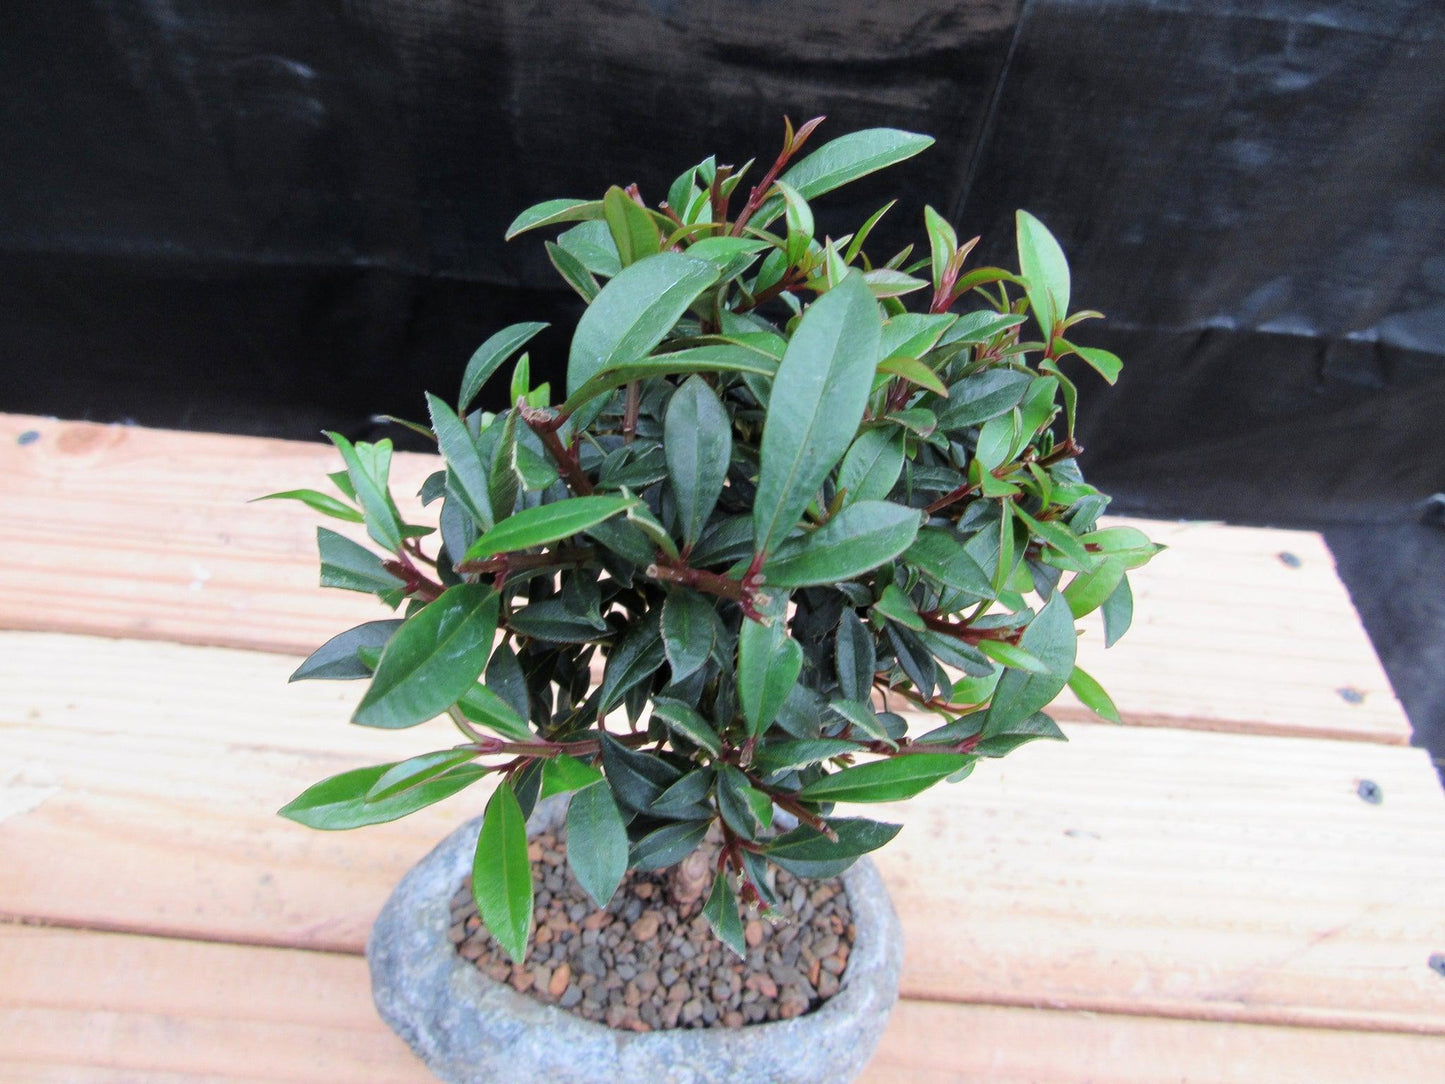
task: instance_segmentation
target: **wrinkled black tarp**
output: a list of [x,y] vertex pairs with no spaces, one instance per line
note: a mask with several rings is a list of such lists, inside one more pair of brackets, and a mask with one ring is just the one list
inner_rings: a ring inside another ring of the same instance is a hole
[[1445,393],[1445,5],[1435,2],[1263,0],[918,0],[500,2],[496,0],[232,0],[76,0],[0,7],[0,409],[308,436],[323,424],[362,431],[372,413],[420,414],[422,387],[451,388],[470,349],[503,321],[544,318],[562,324],[539,339],[533,361],[556,365],[577,309],[533,240],[504,245],[501,230],[519,208],[544,197],[597,194],[609,183],[635,181],[656,198],[677,171],[713,150],[732,162],[775,151],[781,114],[831,116],[819,138],[867,125],[889,124],[937,135],[933,152],[818,206],[823,225],[842,231],[894,193],[904,197],[880,231],[886,240],[915,235],[923,201],[934,203],[993,259],[1007,256],[1016,206],[1038,213],[1066,245],[1074,267],[1076,302],[1110,315],[1076,337],[1118,351],[1129,364],[1117,390],[1087,378],[1083,425],[1089,473],[1138,511],[1268,522],[1406,522],[1419,502],[1445,487],[1445,456],[1438,443]]

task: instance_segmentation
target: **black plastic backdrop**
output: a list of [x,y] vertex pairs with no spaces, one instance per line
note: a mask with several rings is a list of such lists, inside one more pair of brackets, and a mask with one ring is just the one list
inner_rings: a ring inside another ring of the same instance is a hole
[[889,241],[917,234],[922,202],[933,202],[994,259],[1010,259],[1013,208],[1030,208],[1062,239],[1074,266],[1076,303],[1109,313],[1076,337],[1117,350],[1129,363],[1116,390],[1088,378],[1082,422],[1088,471],[1136,511],[1282,522],[1401,522],[1445,481],[1438,438],[1445,402],[1445,6],[1437,2],[1227,2],[1223,0],[908,0],[500,2],[496,0],[71,0],[0,6],[0,409],[310,437],[324,424],[362,432],[373,413],[421,414],[421,388],[451,389],[474,345],[505,321],[552,318],[533,359],[555,367],[577,309],[532,239],[504,245],[501,230],[519,209],[544,197],[598,194],[608,183],[637,181],[655,200],[678,170],[714,151],[730,162],[775,153],[782,114],[831,117],[818,139],[879,123],[930,132],[939,144],[925,156],[819,203],[823,225],[845,230],[894,193],[904,197],[881,231]]

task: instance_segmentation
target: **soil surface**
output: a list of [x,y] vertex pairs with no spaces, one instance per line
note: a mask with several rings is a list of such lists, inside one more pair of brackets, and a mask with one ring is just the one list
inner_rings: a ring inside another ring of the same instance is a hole
[[796,1017],[814,1009],[838,991],[855,934],[847,899],[839,879],[803,882],[777,869],[776,894],[782,905],[762,915],[745,916],[746,959],[740,959],[715,936],[701,912],[701,899],[678,908],[667,897],[667,873],[630,872],[606,908],[598,911],[566,867],[564,841],[557,832],[536,836],[530,847],[534,888],[534,927],[525,963],[514,966],[479,921],[469,877],[453,897],[450,936],[461,954],[494,980],[508,983],[526,995],[611,1027],[640,1031],[684,1027],[735,1026]]

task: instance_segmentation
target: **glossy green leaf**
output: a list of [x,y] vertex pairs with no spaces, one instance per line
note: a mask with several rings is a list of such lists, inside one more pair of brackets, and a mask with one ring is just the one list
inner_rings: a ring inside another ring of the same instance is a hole
[[616,496],[581,496],[521,510],[483,534],[466,552],[465,561],[479,561],[500,553],[509,553],[558,542],[582,533],[630,507],[636,499]]
[[785,621],[787,596],[776,594],[766,608],[760,607],[770,622],[766,624],[744,618],[738,637],[737,687],[749,735],[761,735],[773,721],[801,673],[803,662],[802,647],[788,635]]
[[948,396],[948,389],[937,375],[922,362],[914,358],[902,356],[888,357],[880,363],[877,371],[899,377],[910,383],[944,397]]
[[966,765],[972,759],[965,754],[918,753],[891,757],[857,765],[826,775],[802,788],[798,797],[810,801],[848,802],[859,803],[896,801],[912,797]]
[[[895,129],[875,128],[849,133],[828,142],[787,169],[781,177],[805,198],[811,199],[872,173],[910,158],[931,146],[934,141],[931,137]],[[765,224],[768,220],[769,208],[765,206],[760,216]]]
[[[369,453],[366,446],[356,446],[339,433],[327,431],[326,435],[339,450],[346,464],[348,476],[363,511],[368,534],[387,551],[394,553],[402,549],[402,524],[387,493],[387,477],[385,471],[376,474],[365,460]],[[389,464],[391,444],[389,440],[375,444],[380,454],[373,457],[373,463]]]
[[929,285],[926,281],[896,270],[884,268],[863,273],[863,278],[869,290],[874,297],[881,298],[897,297],[923,289]]
[[683,773],[667,761],[655,756],[631,750],[608,734],[603,734],[600,739],[601,751],[606,778],[621,806],[636,812],[649,812],[663,792],[680,779]]
[[661,626],[666,656],[672,672],[672,681],[678,681],[692,673],[707,660],[715,643],[717,628],[714,605],[705,596],[690,590],[681,589],[670,591],[662,606]]
[[891,738],[869,701],[861,699],[834,699],[828,705],[830,710],[859,731],[869,740],[880,741],[896,749],[897,743]]
[[493,507],[489,498],[487,472],[476,443],[463,421],[437,396],[427,393],[427,399],[433,426],[441,452],[447,464],[449,486],[469,515],[484,530],[490,528],[494,521]]
[[898,557],[914,542],[921,520],[919,510],[882,500],[864,500],[848,505],[821,527],[802,537],[784,542],[764,568],[765,582],[771,587],[792,588],[815,585],[829,585],[857,577]]
[[557,794],[581,790],[603,781],[604,777],[596,767],[568,755],[563,754],[543,760],[540,796],[544,798]]
[[603,198],[603,213],[624,268],[648,256],[658,253],[661,248],[661,236],[658,227],[646,210],[638,205],[622,188],[613,185]]
[[618,274],[621,268],[620,258],[606,221],[591,220],[582,222],[559,234],[555,242],[593,275],[611,278]]
[[[486,685],[474,684],[457,700],[457,706],[464,716],[473,723],[492,729],[501,735],[515,741],[532,741],[534,737],[524,717],[495,691]],[[494,658],[494,662],[508,657],[509,648],[502,647]],[[488,681],[492,680],[492,668],[488,667]]]
[[1102,605],[1101,610],[1105,631],[1105,647],[1111,647],[1126,633],[1132,621],[1133,609],[1132,591],[1126,576],[1122,578],[1114,591]]
[[814,218],[806,199],[785,181],[778,181],[775,186],[784,198],[786,230],[786,259],[789,264],[797,264],[807,252],[814,235]]
[[991,369],[966,377],[949,387],[948,403],[940,407],[939,424],[942,429],[953,430],[979,425],[1008,412],[1020,402],[1033,380],[1028,375],[1007,369]]
[[618,646],[609,654],[600,689],[601,710],[605,713],[617,706],[630,689],[651,677],[665,662],[665,651],[657,612],[653,611],[649,618],[631,623]]
[[1064,687],[1073,669],[1077,650],[1077,636],[1069,606],[1062,593],[1056,592],[1024,630],[1019,646],[1047,666],[1048,673],[1031,673],[1022,669],[1007,669],[1000,679],[988,711],[984,732],[987,737],[1039,711],[1050,703]]
[[633,381],[687,373],[711,373],[726,372],[752,374],[770,378],[776,374],[778,361],[756,350],[733,344],[715,344],[656,355],[602,370],[592,377],[566,400],[560,409],[564,413],[571,413],[597,397]]
[[902,826],[860,818],[830,818],[827,824],[837,836],[836,842],[813,827],[802,825],[778,837],[765,848],[768,859],[796,876],[808,878],[823,878],[837,876],[851,866],[858,857],[883,847],[901,831]]
[[1061,321],[1066,317],[1070,299],[1070,272],[1062,248],[1041,221],[1021,209],[1017,214],[1017,245],[1021,272],[1030,306],[1046,341],[1050,339]]
[[388,798],[420,783],[433,778],[452,768],[475,759],[479,754],[476,748],[456,748],[436,751],[416,756],[392,766],[374,783],[366,795],[366,801],[374,802]]
[[355,724],[387,728],[408,727],[434,717],[453,705],[476,682],[490,655],[498,618],[498,596],[490,588],[477,584],[462,584],[452,587],[411,617],[393,636],[383,652],[371,684],[351,718]]
[[473,892],[482,922],[514,963],[520,963],[525,958],[533,911],[532,883],[525,819],[511,783],[504,780],[497,788],[487,805],[475,853],[473,867]]
[[402,580],[385,569],[380,557],[365,547],[327,528],[319,527],[317,531],[318,548],[320,555],[320,585],[368,593],[386,593],[400,590],[404,585]]
[[732,830],[745,839],[754,840],[765,826],[759,814],[766,805],[769,822],[771,817],[771,805],[767,797],[751,787],[746,776],[737,768],[726,764],[718,765],[716,779],[716,792],[718,807],[724,821]]
[[725,944],[741,959],[746,955],[743,926],[736,897],[726,872],[721,870],[716,876],[713,886],[703,908],[703,915],[720,940]]
[[925,227],[930,243],[930,259],[933,285],[936,290],[941,289],[945,271],[958,247],[957,235],[951,224],[934,210],[931,206],[925,205],[924,211]]
[[1122,362],[1117,355],[1103,349],[1087,347],[1073,347],[1074,352],[1103,377],[1108,384],[1113,385],[1122,369]]
[[698,712],[683,702],[668,697],[654,697],[652,703],[653,715],[669,728],[711,755],[716,756],[720,753],[720,743],[716,731]]
[[590,304],[600,291],[600,286],[589,270],[575,255],[559,244],[545,241],[544,247],[550,261],[561,277],[585,302]]
[[972,555],[948,530],[937,528],[923,528],[904,556],[905,561],[930,579],[956,592],[960,592],[974,599],[981,600],[993,597],[994,593],[988,576]]
[[685,543],[690,547],[696,543],[713,512],[724,485],[732,453],[731,419],[714,392],[702,378],[693,375],[672,395],[665,413],[663,445],[668,471],[668,482],[672,490]]
[[465,413],[490,377],[518,350],[549,325],[543,322],[524,322],[511,325],[490,336],[473,354],[465,369],[458,401],[458,413]]
[[712,265],[674,253],[661,253],[626,267],[606,284],[578,322],[569,353],[566,385],[569,398],[600,371],[643,358],[665,337],[696,298],[717,280],[718,274]]
[[337,519],[358,523],[363,522],[362,514],[338,499],[314,490],[301,489],[268,494],[251,500],[256,501],[282,499],[297,500],[314,510]]
[[849,448],[838,469],[837,488],[846,492],[846,501],[883,500],[891,493],[902,471],[904,456],[901,437],[883,428],[870,428],[861,433]]
[[976,646],[988,657],[1001,665],[1037,674],[1048,674],[1050,670],[1047,664],[1021,646],[1004,641],[984,640]]
[[1122,722],[1119,712],[1111,698],[1101,685],[1089,674],[1076,666],[1068,680],[1068,687],[1083,704],[1102,718],[1117,724]]
[[1062,591],[1075,618],[1082,617],[1100,607],[1117,589],[1125,574],[1123,563],[1117,560],[1104,560],[1091,570],[1078,573]]
[[560,198],[541,202],[523,211],[509,224],[504,235],[507,241],[526,231],[560,223],[603,218],[603,205],[601,200],[583,200]]
[[634,844],[629,857],[629,865],[633,868],[646,871],[668,868],[675,865],[694,851],[700,845],[708,830],[710,822],[706,820],[678,822],[666,825],[653,831]]
[[617,890],[627,870],[629,846],[625,823],[606,782],[600,781],[582,789],[571,797],[566,818],[567,833],[566,844],[567,862],[582,888],[599,908],[606,906]]
[[891,317],[883,326],[880,347],[880,355],[885,358],[898,356],[916,358],[921,358],[936,346],[940,339],[958,319],[952,314],[925,314],[903,313]]
[[400,619],[388,619],[364,623],[334,636],[309,656],[288,678],[288,682],[311,679],[340,680],[360,679],[370,677],[373,671],[358,658],[358,649],[368,648],[380,651],[403,623]]
[[844,697],[855,700],[864,700],[870,697],[877,667],[876,652],[873,635],[851,608],[842,612],[835,643],[835,662],[837,678]]
[[921,630],[926,627],[913,602],[896,584],[889,583],[885,588],[880,597],[874,604],[874,610],[879,614],[909,629]]
[[876,305],[857,273],[850,273],[842,283],[812,304],[802,316],[774,379],[771,402],[761,441],[759,479],[754,505],[755,544],[759,552],[769,553],[794,529],[806,505],[813,499],[823,481],[856,436],[872,383],[881,329]]
[[448,797],[481,778],[488,770],[479,765],[464,765],[412,788],[377,801],[367,801],[366,796],[375,784],[396,764],[382,764],[341,773],[315,784],[278,811],[280,815],[312,828],[326,830],[341,830],[392,821]]
[[1042,739],[1060,741],[1068,740],[1054,721],[1047,715],[1041,712],[1036,712],[1030,716],[1007,724],[996,732],[987,734],[975,747],[974,752],[980,756],[991,757],[1001,757],[1029,742]]

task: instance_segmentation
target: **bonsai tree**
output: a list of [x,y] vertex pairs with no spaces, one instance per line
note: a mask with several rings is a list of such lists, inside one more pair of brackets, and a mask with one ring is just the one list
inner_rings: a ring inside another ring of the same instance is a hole
[[932,139],[888,128],[855,132],[798,156],[821,119],[785,132],[782,151],[735,208],[748,171],[707,160],[681,174],[655,208],[631,185],[592,199],[553,199],[521,213],[507,234],[568,225],[545,249],[559,273],[588,305],[572,336],[564,388],[533,384],[526,353],[511,366],[509,406],[498,414],[474,408],[480,391],[545,325],[517,323],[488,338],[467,364],[456,401],[428,396],[430,427],[444,463],[420,490],[439,527],[405,523],[388,489],[391,442],[355,443],[331,432],[346,468],[330,476],[340,494],[278,493],[365,528],[373,547],[320,528],[321,585],[372,593],[401,615],[348,629],[322,646],[292,677],[369,680],[351,721],[364,726],[404,729],[445,713],[462,735],[458,744],[332,777],[308,789],[280,812],[313,828],[340,829],[392,820],[495,776],[475,855],[474,891],[483,922],[514,961],[524,958],[533,909],[525,821],[538,797],[570,792],[566,859],[586,893],[605,906],[628,870],[676,868],[674,891],[698,899],[719,938],[743,953],[739,902],[769,908],[773,865],[804,877],[832,877],[897,834],[899,826],[837,813],[838,806],[905,799],[1034,739],[1064,737],[1043,709],[1067,686],[1103,718],[1118,719],[1107,694],[1075,664],[1077,619],[1100,608],[1109,645],[1130,623],[1128,574],[1157,550],[1137,529],[1096,525],[1108,499],[1081,478],[1075,434],[1075,362],[1113,382],[1121,364],[1109,351],[1073,344],[1074,327],[1099,312],[1070,312],[1070,276],[1062,249],[1036,217],[1017,214],[1018,271],[965,265],[972,249],[934,209],[924,208],[927,251],[873,259],[868,239],[890,202],[846,237],[817,236],[810,202],[842,185],[923,151]]

